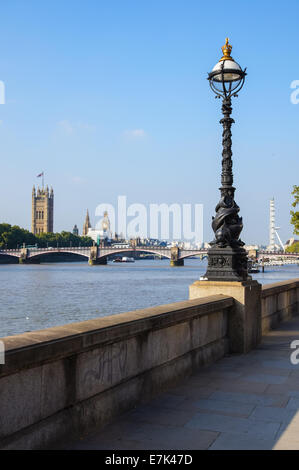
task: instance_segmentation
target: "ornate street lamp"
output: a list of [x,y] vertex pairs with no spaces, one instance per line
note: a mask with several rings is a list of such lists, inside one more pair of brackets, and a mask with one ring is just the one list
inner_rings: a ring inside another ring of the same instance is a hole
[[240,91],[244,84],[246,73],[246,69],[242,70],[240,66],[235,62],[231,56],[232,47],[229,43],[228,37],[225,44],[222,48],[223,56],[208,75],[208,79],[212,90],[216,94],[216,98],[222,98],[222,108],[223,118],[219,121],[223,126],[223,140],[221,186],[220,190],[221,194],[221,198],[216,207],[216,215],[212,221],[212,227],[215,234],[215,239],[210,243],[211,247],[208,252],[208,267],[204,279],[212,281],[239,281],[250,280],[252,276],[248,276],[247,261],[247,251],[243,248],[244,244],[239,237],[243,227],[242,218],[238,216],[239,208],[234,199],[234,195],[235,189],[233,185],[231,138],[231,125],[235,122],[230,116],[232,111],[231,98]]

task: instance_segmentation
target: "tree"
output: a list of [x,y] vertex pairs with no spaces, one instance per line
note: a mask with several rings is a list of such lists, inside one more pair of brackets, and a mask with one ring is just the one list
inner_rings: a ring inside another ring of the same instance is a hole
[[[290,213],[292,217],[291,218],[291,224],[295,225],[294,226],[294,234],[299,235],[299,211],[295,211],[291,210]],[[295,208],[299,203],[299,186],[294,185],[293,188],[292,195],[294,195],[294,201],[291,205]]]
[[21,246],[25,243],[25,245],[30,244],[35,244],[36,240],[35,236],[30,232],[21,228],[18,226],[12,226],[2,223],[4,224],[0,224],[0,247],[9,249],[14,248]]
[[63,231],[60,233],[43,233],[36,235],[36,240],[39,247],[68,247],[72,246],[77,248],[79,245],[84,246],[92,246],[93,240],[89,237],[83,237],[75,235],[70,232]]
[[72,233],[63,231],[60,233],[43,233],[35,235],[27,230],[23,229],[18,226],[12,226],[6,223],[0,223],[0,249],[11,249],[21,247],[25,242],[25,245],[33,245],[37,244],[40,248],[55,247],[86,246],[93,246],[93,240],[89,237],[83,237],[75,235]]
[[299,242],[295,243],[287,248],[286,251],[290,253],[298,253],[299,251],[299,243],[297,243]]

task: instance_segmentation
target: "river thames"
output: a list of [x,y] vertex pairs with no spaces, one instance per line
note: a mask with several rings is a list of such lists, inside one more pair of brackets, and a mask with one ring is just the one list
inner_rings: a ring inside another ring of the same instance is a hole
[[[0,290],[1,294],[0,313],[0,337],[8,336],[17,334],[129,311],[188,299],[188,286],[206,272],[206,262],[195,259],[187,259],[184,267],[169,267],[169,260],[138,260],[134,263],[109,263],[105,266],[98,266],[90,267],[86,262],[70,263],[54,263],[35,265],[0,265]],[[270,266],[265,268],[265,273],[252,274],[253,279],[257,279],[261,284],[276,282],[293,278],[299,278],[299,265],[287,265],[280,267]]]

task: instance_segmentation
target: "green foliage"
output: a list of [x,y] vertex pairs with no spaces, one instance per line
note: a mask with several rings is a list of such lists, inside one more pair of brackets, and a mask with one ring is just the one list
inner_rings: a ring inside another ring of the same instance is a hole
[[295,243],[291,246],[286,249],[286,252],[295,253],[293,252],[298,253],[299,251],[299,242]]
[[6,223],[2,223],[0,226],[0,249],[11,249],[19,247],[25,243],[25,245],[33,245],[37,244],[38,247],[51,247],[88,246],[92,246],[93,240],[89,237],[81,237],[73,234],[73,233],[64,231],[60,233],[43,233],[35,236],[35,235],[27,230],[23,229],[18,226],[12,226]]
[[0,225],[0,248],[8,248],[6,249],[16,248],[24,243],[26,244],[36,244],[36,237],[32,233],[17,226],[12,226],[8,224],[4,223]]
[[36,236],[37,242],[39,247],[55,247],[84,246],[92,246],[93,240],[89,237],[83,237],[72,234],[74,233],[62,231],[61,233],[43,233]]
[[[291,218],[291,224],[295,225],[294,226],[294,234],[295,234],[299,235],[299,211],[295,211],[291,210],[290,213],[292,217]],[[299,186],[294,185],[293,188],[292,195],[294,195],[294,201],[291,205],[295,208],[299,203]]]

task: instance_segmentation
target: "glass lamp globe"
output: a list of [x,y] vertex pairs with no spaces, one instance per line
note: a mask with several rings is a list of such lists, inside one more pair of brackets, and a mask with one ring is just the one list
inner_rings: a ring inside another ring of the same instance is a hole
[[243,71],[239,64],[235,62],[231,55],[232,46],[228,42],[228,38],[226,38],[226,42],[222,49],[223,53],[223,57],[217,63],[209,74],[208,79],[210,83],[212,89],[216,94],[218,96],[229,97],[235,95],[242,88],[246,74],[245,70]]

